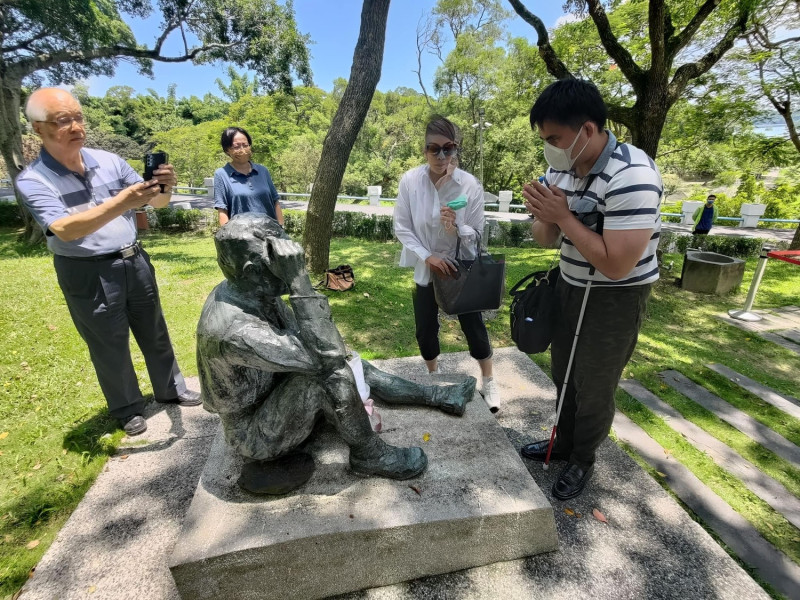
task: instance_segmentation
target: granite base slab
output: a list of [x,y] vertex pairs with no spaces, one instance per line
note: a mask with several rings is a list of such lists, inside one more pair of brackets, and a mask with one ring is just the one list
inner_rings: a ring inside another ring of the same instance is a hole
[[478,393],[460,419],[428,408],[379,406],[385,430],[380,434],[389,444],[422,446],[430,459],[427,471],[413,480],[399,481],[358,476],[348,468],[348,449],[331,428],[325,427],[318,438],[306,448],[313,456],[317,467],[311,479],[296,491],[281,497],[260,497],[241,490],[236,484],[242,462],[228,447],[219,429],[170,561],[171,572],[182,598],[313,599],[529,556],[558,549],[553,509],[520,460],[516,451]]

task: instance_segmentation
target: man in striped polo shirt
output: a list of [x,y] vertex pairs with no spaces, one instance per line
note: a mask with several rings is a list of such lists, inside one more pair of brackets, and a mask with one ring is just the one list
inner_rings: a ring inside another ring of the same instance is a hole
[[132,331],[145,359],[155,397],[158,402],[192,406],[201,404],[200,395],[187,389],[177,364],[161,308],[154,270],[146,253],[137,243],[134,209],[148,205],[162,207],[168,204],[176,179],[172,165],[160,165],[151,181],[146,182],[120,157],[104,151],[83,148],[85,135],[81,106],[71,94],[58,88],[42,88],[31,95],[26,106],[26,115],[42,141],[42,149],[38,158],[18,176],[16,183],[26,206],[45,233],[49,249],[54,253],[54,264],[58,280],[75,326],[86,343],[111,415],[118,419],[128,435],[139,435],[148,428],[143,416],[144,402],[130,355],[128,334]]
[[[551,459],[568,461],[552,489],[555,498],[565,501],[580,494],[592,474],[596,450],[609,433],[615,412],[614,394],[620,377],[634,350],[650,290],[659,275],[656,253],[660,234],[660,205],[663,188],[660,174],[653,160],[641,149],[617,141],[613,133],[605,128],[607,109],[597,88],[589,82],[566,78],[550,84],[537,99],[530,112],[530,124],[544,141],[544,156],[550,166],[543,181],[525,184],[523,194],[526,206],[535,219],[531,230],[537,242],[546,248],[561,245],[561,276],[556,287],[560,313],[551,346],[552,375],[560,396],[588,282],[592,281],[566,390]],[[521,454],[528,459],[544,461],[549,439],[523,446]]]

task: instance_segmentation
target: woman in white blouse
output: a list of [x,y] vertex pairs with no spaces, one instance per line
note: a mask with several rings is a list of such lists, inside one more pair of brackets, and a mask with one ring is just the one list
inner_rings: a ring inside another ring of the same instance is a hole
[[[483,188],[474,176],[456,167],[458,149],[459,133],[452,121],[437,115],[427,124],[424,150],[427,163],[407,172],[401,177],[394,212],[394,232],[402,246],[400,265],[414,267],[415,288],[413,298],[417,340],[421,354],[431,374],[438,373],[439,338],[439,309],[434,296],[432,277],[449,275],[455,271],[448,257],[454,257],[457,239],[461,239],[461,258],[473,259],[476,238],[484,227]],[[483,375],[482,394],[493,413],[498,410],[500,401],[498,389],[492,373],[492,349],[482,315],[478,312],[458,315],[459,322],[468,344],[470,355],[478,361]],[[446,203],[463,196],[468,202],[464,208],[457,210],[448,207]]]

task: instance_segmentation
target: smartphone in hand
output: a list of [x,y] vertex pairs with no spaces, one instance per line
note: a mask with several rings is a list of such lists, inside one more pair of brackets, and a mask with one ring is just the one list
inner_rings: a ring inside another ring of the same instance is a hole
[[[168,164],[168,154],[165,152],[156,152],[154,153],[147,153],[144,158],[144,165],[145,169],[143,175],[144,180],[148,181],[154,178],[154,170],[158,169],[159,165],[164,164]],[[165,185],[160,183],[161,192],[165,192]]]

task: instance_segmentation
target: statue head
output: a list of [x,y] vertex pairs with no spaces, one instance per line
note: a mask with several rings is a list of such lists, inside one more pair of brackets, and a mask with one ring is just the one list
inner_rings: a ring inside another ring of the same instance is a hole
[[268,250],[268,240],[278,238],[291,239],[277,222],[266,214],[242,213],[236,215],[217,231],[215,238],[218,264],[227,280],[240,287],[257,288],[269,295],[278,296],[289,292],[287,285],[270,270],[266,258]]

